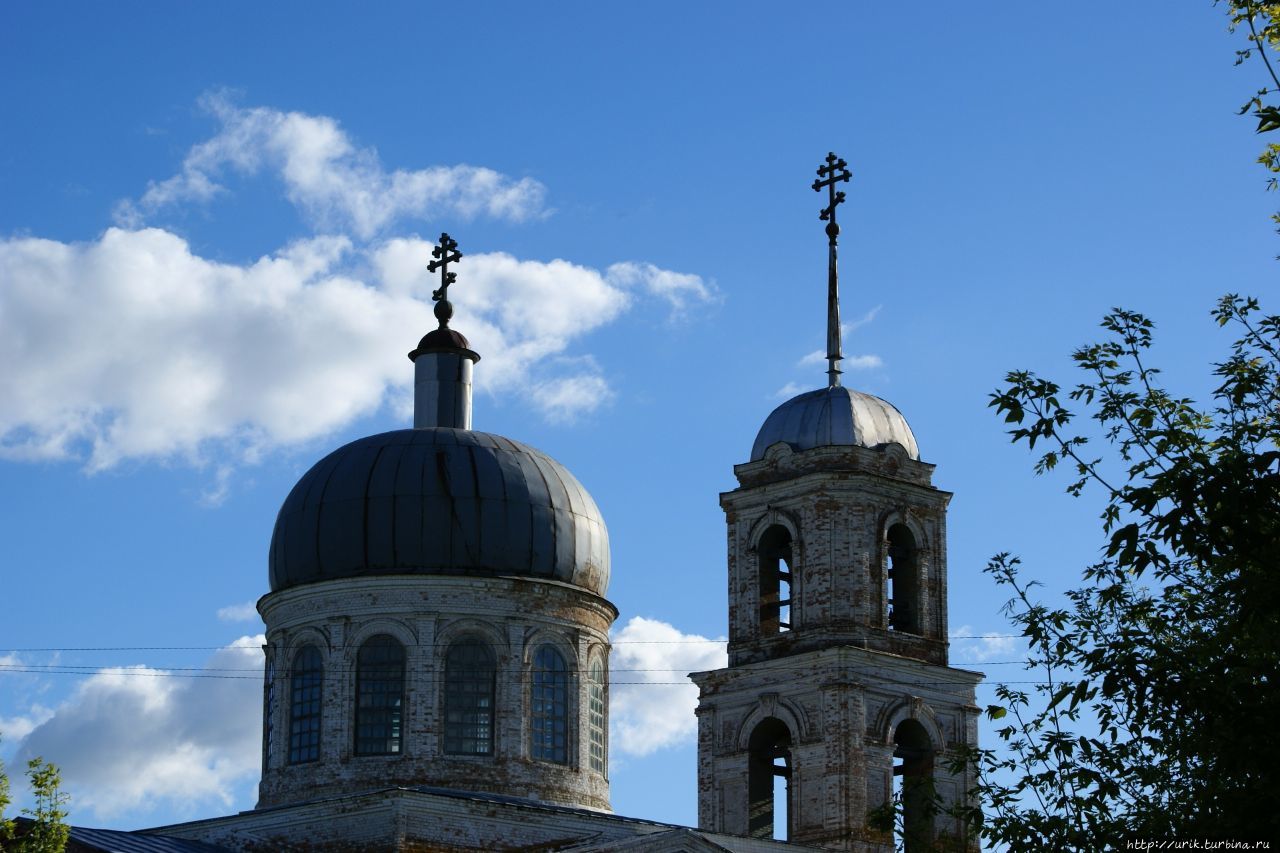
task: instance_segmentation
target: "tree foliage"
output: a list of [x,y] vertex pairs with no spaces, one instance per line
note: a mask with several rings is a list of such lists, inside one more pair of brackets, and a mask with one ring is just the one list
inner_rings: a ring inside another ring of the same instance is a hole
[[38,757],[28,760],[27,773],[34,799],[34,807],[22,811],[30,819],[19,824],[3,815],[11,801],[9,783],[4,767],[0,762],[0,850],[16,853],[64,853],[69,837],[69,828],[66,824],[68,795],[61,791],[60,773],[57,767]]
[[[1004,720],[998,732],[1006,750],[981,754],[981,793],[988,809],[983,834],[1013,850],[1101,849],[1127,838],[1280,839],[1280,742],[1273,730],[1280,713],[1280,438],[1280,316],[1261,316],[1256,301],[1227,295],[1213,313],[1219,325],[1234,327],[1238,335],[1228,358],[1214,366],[1218,384],[1206,409],[1165,389],[1148,361],[1153,325],[1138,313],[1116,310],[1102,322],[1110,337],[1076,351],[1073,358],[1088,377],[1064,397],[1059,385],[1025,371],[1012,372],[990,402],[1013,426],[1013,440],[1041,450],[1036,471],[1072,470],[1071,494],[1099,487],[1105,499],[1101,517],[1106,541],[1101,560],[1084,571],[1084,584],[1068,593],[1066,607],[1054,608],[1037,601],[1015,558],[1000,554],[987,570],[1014,593],[1006,611],[1028,641],[1041,684],[1031,693],[1001,686],[990,716]],[[1109,460],[1091,455],[1090,436],[1078,432],[1075,405],[1088,413],[1114,454]]]
[[[1108,337],[1073,353],[1086,378],[1065,394],[1058,384],[1025,371],[1012,372],[990,401],[1012,426],[1013,441],[1040,450],[1036,473],[1070,470],[1069,493],[1102,492],[1103,552],[1060,608],[1039,602],[1016,557],[997,555],[986,570],[1013,594],[1005,611],[1027,640],[1038,685],[1029,692],[998,686],[999,705],[988,708],[1005,748],[977,752],[983,836],[1013,851],[1107,849],[1130,839],[1280,840],[1280,740],[1272,731],[1280,716],[1280,426],[1280,316],[1264,316],[1255,300],[1229,295],[1220,300],[1213,315],[1218,325],[1236,330],[1229,356],[1215,365],[1216,388],[1207,407],[1165,389],[1149,360],[1154,324],[1141,314],[1115,309],[1102,323]],[[1247,36],[1236,63],[1256,62],[1269,80],[1240,110],[1256,117],[1258,133],[1280,131],[1280,78],[1274,58],[1280,47],[1280,0],[1225,0],[1232,29]],[[1259,158],[1278,184],[1280,144],[1269,143]],[[1099,438],[1108,450],[1093,456]]]
[[[1273,102],[1280,93],[1280,79],[1272,56],[1280,51],[1280,0],[1228,0],[1227,7],[1232,31],[1246,31],[1247,47],[1236,52],[1236,65],[1255,60],[1264,68],[1268,82],[1247,100],[1239,110],[1240,114],[1251,113],[1258,122],[1256,129],[1258,133],[1269,133],[1280,129],[1280,106]],[[1267,143],[1257,161],[1273,174],[1268,183],[1270,190],[1280,187],[1276,175],[1280,173],[1280,143]],[[1272,219],[1280,226],[1280,214],[1274,214]]]

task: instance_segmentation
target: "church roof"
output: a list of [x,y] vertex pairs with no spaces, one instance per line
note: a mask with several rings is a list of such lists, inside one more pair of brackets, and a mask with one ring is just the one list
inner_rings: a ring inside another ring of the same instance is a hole
[[432,575],[523,576],[561,581],[604,595],[610,572],[607,528],[592,497],[569,471],[546,454],[513,439],[472,430],[436,427],[393,431],[356,440],[324,457],[297,482],[278,513],[269,558],[272,592],[312,582],[377,575]]
[[780,405],[767,418],[758,433],[751,452],[751,461],[757,461],[763,458],[768,447],[779,442],[785,442],[797,451],[832,445],[853,445],[871,448],[890,443],[900,444],[913,460],[921,458],[914,435],[900,411],[883,399],[841,386],[833,386],[801,394]]
[[226,848],[194,840],[143,834],[144,833],[71,826],[69,830],[67,853],[226,853]]
[[516,849],[533,850],[569,850],[585,853],[612,851],[642,851],[656,853],[771,853],[815,847],[770,839],[738,836],[576,807],[559,805],[524,798],[424,786],[390,787],[337,797],[247,811],[238,814],[155,828],[143,831],[203,838],[220,843],[225,839],[256,839],[266,849],[290,849],[289,845],[318,851],[358,849],[342,839],[359,838],[358,848],[367,851]]

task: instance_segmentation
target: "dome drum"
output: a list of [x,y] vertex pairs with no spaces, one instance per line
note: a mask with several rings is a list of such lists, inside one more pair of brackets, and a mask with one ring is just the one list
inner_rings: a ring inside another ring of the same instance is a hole
[[[618,612],[608,601],[573,585],[519,578],[400,575],[321,581],[267,594],[258,605],[267,627],[268,670],[264,762],[258,809],[396,786],[425,786],[529,798],[543,802],[609,811],[608,776],[592,764],[592,665],[608,671],[609,629]],[[397,747],[393,755],[360,753],[360,661],[363,646],[380,636],[389,637],[403,649]],[[491,703],[486,705],[488,750],[460,751],[450,746],[450,650],[469,644],[482,645],[493,668]],[[536,707],[531,690],[535,655],[550,645],[560,653],[569,673],[563,681],[565,718],[564,753],[558,760],[540,760],[529,726]],[[303,648],[314,648],[321,671],[322,709],[318,717],[314,754],[301,763],[296,760],[291,716],[297,691],[290,674]]]

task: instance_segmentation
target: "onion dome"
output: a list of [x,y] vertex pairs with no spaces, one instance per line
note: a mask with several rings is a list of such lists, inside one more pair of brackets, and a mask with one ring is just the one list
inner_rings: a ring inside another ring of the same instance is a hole
[[509,438],[463,429],[438,427],[398,430],[356,440],[327,455],[297,482],[278,513],[269,558],[271,591],[275,592],[311,582],[382,575],[516,576],[565,582],[603,596],[610,573],[607,529],[594,500],[569,471],[544,453]]
[[782,441],[798,451],[825,446],[853,445],[870,448],[892,443],[900,444],[912,459],[918,460],[920,456],[914,435],[900,411],[884,399],[837,385],[801,394],[780,405],[770,414],[757,434],[751,453],[751,461],[757,461],[763,458],[768,447]]
[[457,278],[447,267],[462,258],[455,241],[443,233],[427,270],[441,273],[441,288],[433,293],[439,327],[425,335],[409,356],[415,367],[414,428],[383,433],[353,441],[316,463],[294,486],[277,516],[269,557],[271,592],[320,581],[384,575],[424,575],[511,576],[560,581],[603,596],[611,573],[607,530],[595,502],[569,470],[538,450],[504,437],[472,430],[472,368],[480,358],[463,335],[447,326],[452,313],[446,290]]

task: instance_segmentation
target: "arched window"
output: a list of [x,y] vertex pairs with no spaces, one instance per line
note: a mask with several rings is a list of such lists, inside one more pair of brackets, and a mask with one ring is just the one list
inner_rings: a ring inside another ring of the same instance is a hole
[[895,837],[897,848],[907,853],[916,853],[933,849],[933,823],[936,810],[933,781],[933,748],[927,732],[917,720],[908,719],[899,724],[894,733],[894,799],[901,807],[895,817]]
[[787,840],[791,834],[791,735],[785,724],[780,720],[770,717],[758,724],[750,736],[748,766],[748,833],[751,837]]
[[446,656],[445,669],[444,724],[444,752],[453,755],[492,755],[493,747],[496,667],[494,657],[489,648],[478,640],[466,639],[452,645]]
[[589,673],[589,707],[590,769],[603,775],[607,772],[605,675],[603,663],[599,657],[595,657],[591,663]]
[[274,649],[268,644],[265,648],[264,676],[263,721],[264,726],[263,737],[263,763],[264,769],[272,763],[275,740],[275,696],[276,686]]
[[402,736],[405,654],[403,646],[394,638],[388,635],[376,635],[365,642],[358,652],[356,681],[355,738],[355,754],[360,755],[384,755],[401,753]]
[[563,764],[568,764],[568,673],[564,657],[551,645],[543,645],[536,651],[532,672],[531,697],[531,754],[533,758]]
[[920,573],[918,548],[915,537],[909,528],[902,524],[894,524],[887,531],[886,565],[885,569],[887,618],[886,623],[889,629],[914,634],[921,634],[919,610]]
[[765,530],[757,546],[759,561],[760,626],[762,636],[791,630],[792,624],[792,540],[789,530],[779,525],[774,525]]
[[299,764],[318,760],[320,747],[323,669],[321,654],[315,645],[307,645],[294,654],[290,678],[289,764]]

